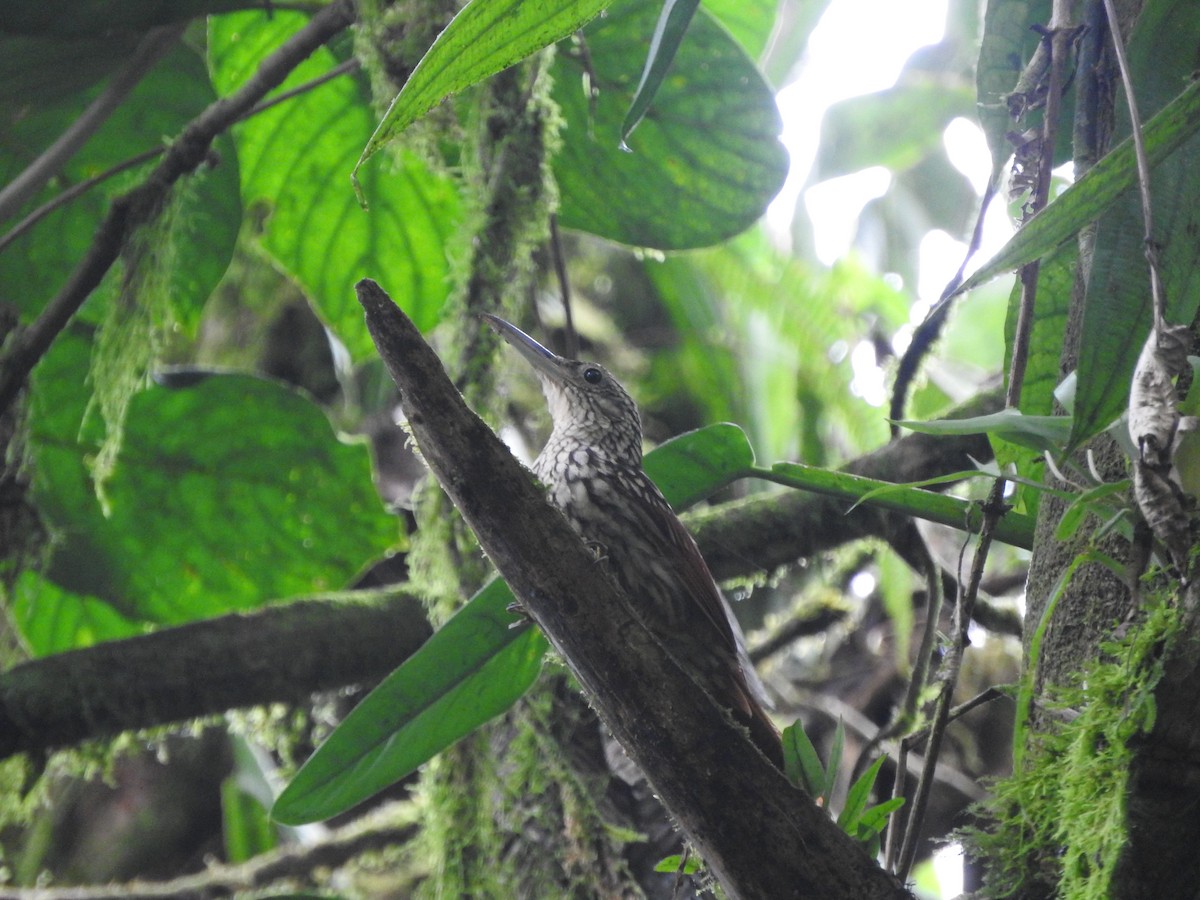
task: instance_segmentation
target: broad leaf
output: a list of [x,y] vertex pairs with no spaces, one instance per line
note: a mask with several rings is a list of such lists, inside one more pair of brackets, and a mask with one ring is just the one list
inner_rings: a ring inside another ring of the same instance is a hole
[[797,720],[794,724],[784,729],[782,734],[785,774],[792,783],[802,788],[816,801],[821,795],[825,781],[825,769],[814,746],[804,730],[801,722]]
[[[745,52],[702,8],[694,18],[673,65],[631,142],[632,154],[619,149],[622,122],[641,76],[647,37],[654,32],[656,12],[651,4],[620,0],[584,31],[590,68],[578,52],[563,46],[555,59],[553,97],[564,117],[563,146],[552,163],[561,194],[560,223],[630,245],[665,249],[684,249],[715,244],[749,227],[761,214],[782,185],[787,169],[787,154],[779,140],[781,123],[772,92]],[[593,109],[581,86],[586,75],[600,92]]]
[[[366,446],[340,442],[323,413],[305,397],[277,383],[246,376],[210,375],[181,390],[152,386],[132,399],[127,417],[124,450],[106,490],[111,512],[106,516],[94,492],[88,464],[98,445],[101,428],[95,416],[84,416],[90,397],[83,383],[91,345],[78,337],[63,337],[36,371],[30,411],[30,448],[34,466],[34,492],[40,512],[59,539],[45,575],[62,589],[107,603],[125,619],[142,624],[172,624],[259,606],[268,600],[345,586],[368,557],[384,552],[398,541],[397,519],[384,510],[373,485]],[[59,632],[53,642],[60,648],[70,641]],[[39,614],[56,615],[38,599]]]
[[[265,216],[261,245],[304,289],[322,317],[358,361],[375,355],[352,285],[368,272],[388,289],[421,330],[430,329],[439,319],[451,285],[446,244],[459,219],[460,201],[450,177],[434,173],[412,153],[398,153],[394,167],[376,167],[362,176],[373,202],[368,211],[357,204],[347,177],[359,149],[371,133],[373,118],[367,88],[358,78],[343,76],[245,121],[234,129],[244,203]],[[209,32],[209,64],[220,91],[231,92],[252,75],[263,57],[303,25],[307,17],[280,10],[223,16],[212,20]],[[330,50],[321,48],[296,69],[282,87],[291,88],[330,71],[339,61]]]
[[[956,89],[947,86],[942,79],[915,77],[889,89],[840,101],[827,109],[821,123],[821,140],[810,180],[815,182],[860,171],[872,166],[885,166],[894,173],[911,168],[942,146],[944,129],[954,117],[971,115],[975,108],[974,93],[964,86]],[[887,141],[863,141],[863,134],[887,135]]]
[[[365,161],[446,97],[488,77],[569,35],[594,17],[609,4],[610,0],[564,0],[552,3],[523,0],[472,0],[455,17],[435,41],[410,76],[366,144],[354,168],[356,176]],[[373,192],[365,190],[365,194],[373,199]]]
[[676,510],[685,509],[735,480],[748,475],[754,464],[754,454],[745,434],[737,425],[721,423],[683,434],[665,443],[647,455],[643,466]]
[[[1012,271],[1028,262],[1045,256],[1076,235],[1081,228],[1094,221],[1123,194],[1136,185],[1136,167],[1132,142],[1127,138],[1093,166],[1087,173],[1023,226],[997,254],[965,280],[955,293],[965,293],[998,276]],[[1192,137],[1200,126],[1200,82],[1193,82],[1158,113],[1144,123],[1144,141],[1151,166],[1156,167]],[[1140,224],[1135,233],[1140,241],[1141,232]]]
[[1040,451],[1060,452],[1065,445],[1071,429],[1071,418],[1067,416],[1039,416],[1025,415],[1014,409],[1006,409],[993,414],[961,419],[950,419],[922,422],[903,420],[896,424],[917,432],[929,434],[954,435],[983,434],[996,435],[1004,439]]
[[143,633],[149,629],[145,622],[125,617],[106,601],[65,589],[32,570],[26,570],[19,577],[13,588],[9,607],[13,622],[31,653],[37,656],[50,655]]
[[284,824],[298,824],[324,819],[348,808],[396,782],[450,744],[510,707],[532,684],[540,669],[547,642],[535,627],[516,627],[520,621],[505,609],[514,599],[506,584],[494,579],[365,699],[345,719],[300,770],[275,803],[271,816]]
[[846,800],[842,810],[838,817],[837,824],[853,836],[855,833],[856,825],[866,808],[870,794],[885,758],[881,756],[857,779],[848,791]]
[[645,114],[663,82],[699,5],[699,0],[665,0],[661,13],[652,36],[645,66],[633,99],[623,121],[620,134],[621,147],[626,150],[626,140]]

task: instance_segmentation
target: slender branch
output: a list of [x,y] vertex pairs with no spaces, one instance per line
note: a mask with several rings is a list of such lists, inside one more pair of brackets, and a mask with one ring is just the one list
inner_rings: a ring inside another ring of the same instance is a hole
[[[999,478],[994,484],[984,505],[984,519],[968,582],[959,589],[954,614],[952,640],[939,675],[941,684],[929,733],[925,762],[914,794],[895,870],[899,877],[906,878],[914,861],[919,835],[951,709],[952,700],[968,641],[968,632],[996,526],[1008,508],[1004,501],[1007,481]],[[1066,57],[1074,32],[1068,21],[1070,4],[1056,0],[1048,35],[1050,59],[1040,156],[1032,212],[1043,209],[1048,201],[1054,148],[1057,132]],[[1038,281],[1039,263],[1035,261],[1022,268],[1020,277],[1022,288],[1006,390],[1005,405],[1009,408],[1018,408],[1028,359]]]
[[566,343],[564,355],[571,359],[577,359],[579,355],[579,340],[574,323],[571,290],[557,214],[551,214],[550,219],[550,248],[565,314],[565,323]]
[[211,865],[203,871],[167,881],[135,881],[110,885],[19,888],[0,888],[0,900],[120,900],[127,897],[136,900],[197,900],[201,898],[233,897],[258,892],[273,886],[319,887],[326,879],[322,872],[343,866],[366,853],[382,851],[409,843],[418,834],[418,825],[395,822],[398,803],[339,828],[314,844],[286,846],[254,857],[245,863],[233,865]]
[[422,455],[530,616],[539,624],[573,670],[590,701],[732,897],[900,898],[909,895],[752,745],[745,734],[661,648],[632,611],[629,598],[622,594],[504,445],[466,405],[415,326],[373,281],[362,281],[357,288],[372,336],[401,393],[401,405]]
[[89,249],[58,294],[47,305],[40,316],[21,335],[0,367],[0,412],[9,407],[30,372],[119,257],[130,236],[139,227],[153,220],[159,214],[176,180],[196,169],[206,159],[212,142],[288,76],[298,64],[354,20],[352,0],[335,0],[262,62],[256,73],[238,91],[213,103],[185,128],[180,137],[173,142],[162,161],[140,186],[114,200]]
[[10,218],[54,176],[123,102],[141,80],[178,41],[188,23],[182,22],[153,29],[146,33],[130,58],[112,77],[102,92],[66,130],[22,172],[0,191],[0,222]]
[[[0,238],[0,251],[27,232],[46,216],[106,181],[127,170],[162,155],[167,152],[167,146],[155,146],[120,162],[100,173],[71,186],[34,210]],[[259,104],[236,121],[242,122],[297,96],[308,92],[339,76],[355,70],[360,66],[357,58],[347,60],[322,75]]]
[[1113,0],[1104,0],[1104,6],[1129,111],[1138,176],[1138,181],[1144,224],[1144,249],[1150,272],[1150,280],[1154,313],[1154,325],[1156,332],[1161,332],[1165,322],[1165,303],[1158,265],[1156,245],[1154,238],[1150,181],[1150,168],[1145,147],[1140,116],[1134,92],[1131,71],[1129,66],[1121,33],[1119,19]]

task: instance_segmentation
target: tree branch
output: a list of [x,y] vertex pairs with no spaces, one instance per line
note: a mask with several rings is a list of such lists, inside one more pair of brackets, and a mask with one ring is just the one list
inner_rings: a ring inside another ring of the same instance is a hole
[[176,180],[198,168],[208,155],[213,140],[231,126],[289,74],[304,59],[355,20],[352,0],[334,0],[265,60],[254,75],[234,93],[213,103],[188,125],[171,146],[160,163],[141,185],[114,200],[90,247],[59,293],[49,302],[39,317],[17,338],[6,359],[0,362],[0,411],[9,407],[30,372],[119,257],[127,241],[137,228],[152,221],[159,214]]
[[25,751],[38,753],[86,740],[266,703],[304,700],[314,692],[378,679],[396,667],[422,644],[431,632],[421,601],[408,595],[355,592],[328,599],[309,599],[188,624],[129,639],[108,642],[23,663],[0,675],[0,759]]
[[899,898],[908,894],[820,809],[750,745],[746,735],[659,647],[592,556],[497,437],[466,405],[414,325],[373,281],[361,281],[357,287],[370,332],[401,393],[401,404],[424,458],[522,604],[564,656],[605,723],[628,752],[732,897]]
[[142,79],[178,41],[186,27],[186,21],[152,29],[145,34],[133,54],[112,77],[104,89],[55,141],[0,191],[0,222],[10,218],[54,176],[115,111]]
[[290,845],[262,854],[238,865],[213,865],[201,872],[166,881],[137,881],[101,886],[69,886],[50,888],[0,888],[0,900],[119,900],[124,897],[139,900],[196,900],[238,896],[276,886],[318,887],[326,880],[317,873],[344,865],[365,853],[384,850],[408,843],[418,832],[414,824],[395,824],[393,809],[386,808],[336,830],[318,842],[307,846]]

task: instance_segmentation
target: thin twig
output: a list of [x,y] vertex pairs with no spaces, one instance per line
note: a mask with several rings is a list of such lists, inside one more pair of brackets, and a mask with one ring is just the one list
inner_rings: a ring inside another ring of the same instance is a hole
[[115,199],[92,244],[59,293],[46,306],[40,316],[21,335],[0,365],[0,411],[7,410],[31,371],[119,257],[133,231],[157,217],[177,179],[195,170],[207,158],[212,142],[288,76],[300,62],[354,21],[354,8],[350,0],[334,0],[262,62],[256,73],[231,96],[217,100],[194,119],[171,145],[162,161],[140,186]]
[[[1007,481],[1002,478],[996,480],[984,505],[984,519],[968,582],[959,592],[955,608],[952,641],[940,674],[942,683],[929,732],[925,763],[913,797],[903,841],[896,862],[896,874],[903,879],[907,877],[914,860],[920,831],[942,742],[949,719],[953,694],[968,641],[968,631],[996,525],[1008,509],[1004,501]],[[1075,33],[1067,19],[1068,4],[1056,2],[1049,32],[1050,59],[1040,156],[1035,193],[1031,206],[1034,213],[1048,203],[1054,145],[1056,139],[1064,71],[1068,47]],[[1022,290],[1006,391],[1006,407],[1018,408],[1026,366],[1035,306],[1039,269],[1035,260],[1021,269]]]
[[565,329],[566,335],[565,354],[567,358],[577,359],[579,355],[579,339],[574,325],[571,293],[565,255],[556,213],[550,217],[550,247],[565,314]]
[[116,900],[121,897],[139,900],[193,900],[200,897],[226,897],[258,892],[273,886],[295,888],[320,885],[329,870],[335,870],[366,854],[386,851],[409,843],[420,833],[417,825],[403,821],[406,811],[402,802],[394,802],[367,816],[330,832],[315,843],[286,845],[239,864],[212,864],[202,871],[167,881],[133,881],[103,885],[15,888],[7,886],[0,890],[0,900]]
[[926,580],[926,618],[916,657],[903,700],[889,722],[877,731],[864,745],[853,770],[856,778],[881,743],[911,728],[917,719],[918,709],[921,697],[929,683],[930,666],[937,639],[938,626],[944,597],[941,570],[923,543],[921,549],[923,558],[921,562]]
[[187,23],[183,22],[157,28],[147,32],[130,58],[113,76],[104,89],[55,141],[26,167],[21,173],[0,191],[0,222],[16,214],[23,204],[36,194],[88,140],[122,103],[141,80],[178,41]]
[[1157,251],[1153,235],[1152,205],[1150,183],[1150,169],[1144,142],[1140,116],[1132,84],[1132,78],[1121,34],[1118,16],[1113,0],[1104,0],[1104,7],[1108,19],[1110,32],[1128,106],[1138,175],[1138,181],[1144,224],[1144,252],[1150,271],[1150,280],[1154,313],[1154,325],[1156,332],[1161,331],[1165,323],[1165,302],[1158,268]]
[[[99,185],[121,173],[164,154],[168,149],[168,145],[160,145],[144,151],[68,188],[34,210],[0,238],[0,252],[48,215]],[[356,70],[360,64],[355,57],[340,64],[322,75],[260,103],[236,121],[242,122],[296,96],[310,91],[343,74]]]

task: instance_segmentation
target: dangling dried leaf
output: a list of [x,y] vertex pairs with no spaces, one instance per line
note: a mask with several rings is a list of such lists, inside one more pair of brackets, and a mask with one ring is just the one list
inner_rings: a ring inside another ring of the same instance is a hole
[[1190,330],[1185,326],[1165,326],[1154,330],[1148,338],[1139,357],[1131,386],[1128,419],[1131,440],[1138,449],[1140,462],[1160,470],[1169,468],[1180,417],[1173,380],[1184,371],[1191,339]]

